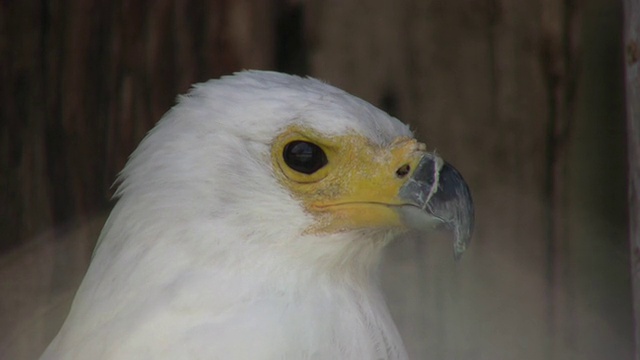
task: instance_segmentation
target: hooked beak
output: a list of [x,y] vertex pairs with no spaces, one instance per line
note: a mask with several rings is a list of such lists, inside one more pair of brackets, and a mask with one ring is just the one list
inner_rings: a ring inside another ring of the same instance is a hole
[[474,210],[473,203],[469,188],[459,172],[452,166],[436,155],[428,153],[424,155],[407,181],[400,190],[399,195],[410,206],[403,206],[399,209],[402,219],[409,228],[422,231],[444,228],[453,232],[454,238],[453,250],[455,259],[458,260],[469,245],[474,225]]

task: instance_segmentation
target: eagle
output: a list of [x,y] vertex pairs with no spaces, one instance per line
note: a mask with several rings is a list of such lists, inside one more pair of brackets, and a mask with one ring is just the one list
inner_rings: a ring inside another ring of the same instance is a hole
[[452,231],[454,257],[458,258],[469,244],[473,227],[473,207],[469,188],[458,171],[416,139],[408,126],[363,100],[316,79],[265,71],[244,71],[196,85],[170,109],[134,150],[118,179],[117,200],[102,231],[87,271],[65,322],[41,359],[407,359],[407,354],[378,284],[377,272],[384,246],[408,233],[427,234],[439,228]]

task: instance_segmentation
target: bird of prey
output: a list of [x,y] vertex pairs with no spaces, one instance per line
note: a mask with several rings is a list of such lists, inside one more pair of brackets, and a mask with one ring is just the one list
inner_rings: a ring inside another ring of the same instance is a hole
[[458,258],[468,245],[473,226],[473,206],[468,186],[454,168],[415,139],[409,127],[366,102],[318,80],[264,71],[245,71],[194,86],[155,126],[132,154],[120,176],[115,205],[103,229],[87,273],[75,297],[67,320],[41,359],[407,359],[407,354],[376,280],[376,271],[384,245],[410,231],[424,233],[443,226],[454,233],[454,255]]

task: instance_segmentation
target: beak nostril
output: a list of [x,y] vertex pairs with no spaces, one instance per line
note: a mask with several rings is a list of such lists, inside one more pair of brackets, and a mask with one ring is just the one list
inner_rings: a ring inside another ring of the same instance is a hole
[[399,178],[403,178],[408,175],[411,169],[411,167],[409,164],[405,164],[396,170],[396,176]]

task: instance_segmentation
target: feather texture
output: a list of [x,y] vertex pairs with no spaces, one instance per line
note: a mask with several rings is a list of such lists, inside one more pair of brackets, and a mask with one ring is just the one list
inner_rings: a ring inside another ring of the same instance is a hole
[[274,177],[269,154],[272,140],[286,127],[296,123],[328,136],[354,132],[367,137],[374,144],[387,145],[400,136],[412,136],[407,126],[367,103],[317,80],[268,72],[248,71],[195,86],[150,132],[130,158],[119,179],[118,200],[102,232],[89,269],[73,303],[68,319],[41,359],[403,359],[407,356],[377,283],[376,272],[382,247],[395,236],[391,231],[364,230],[318,235],[304,233],[314,220]]

